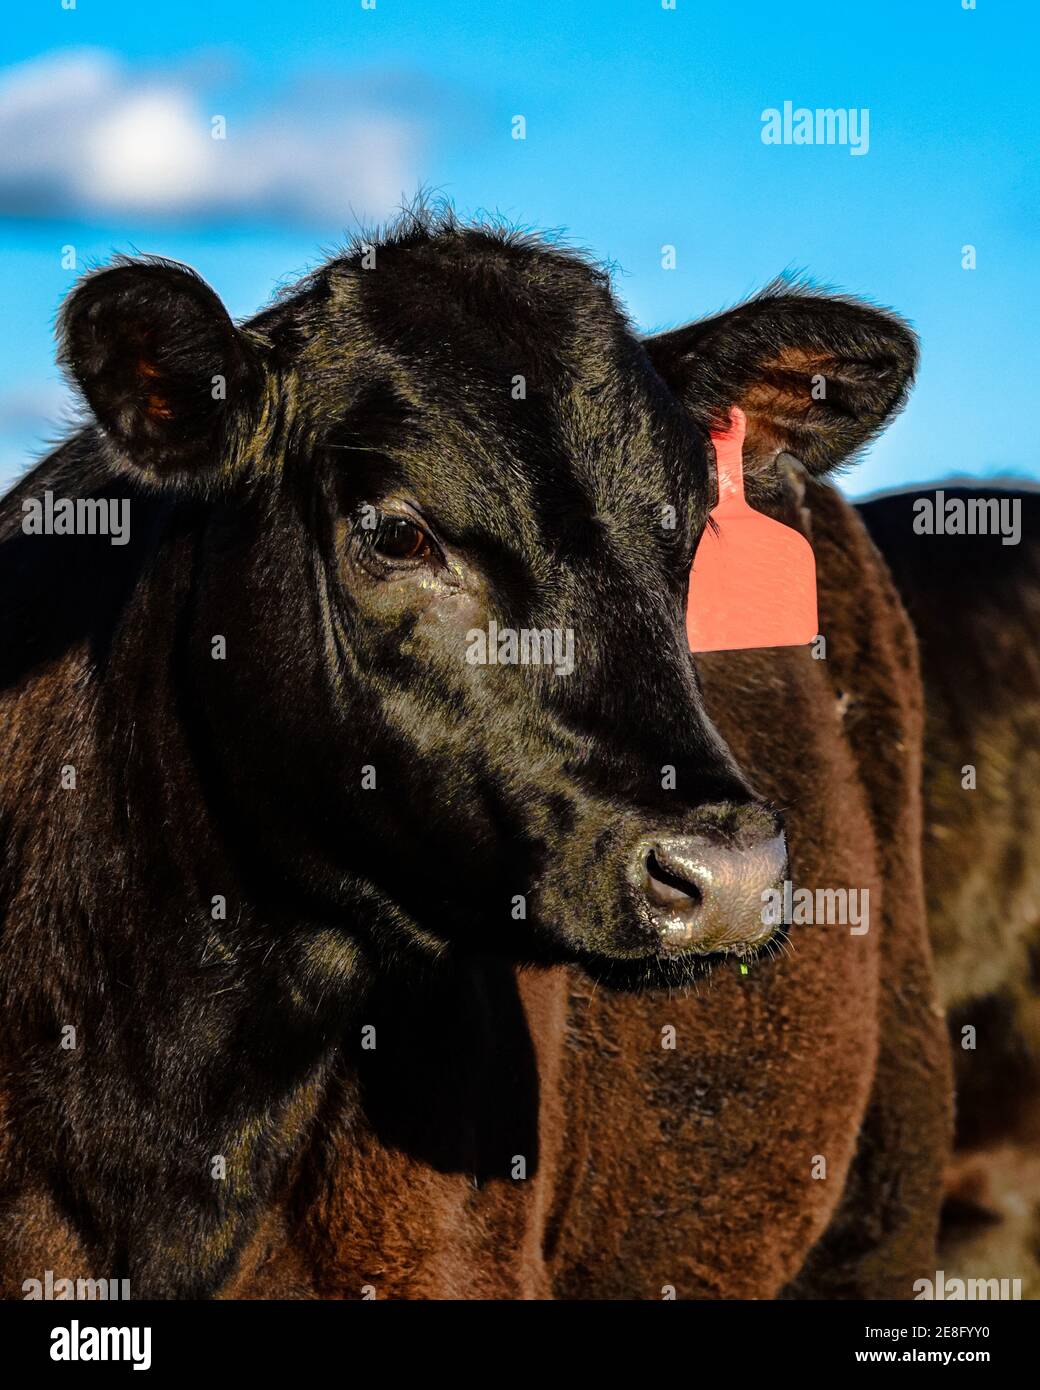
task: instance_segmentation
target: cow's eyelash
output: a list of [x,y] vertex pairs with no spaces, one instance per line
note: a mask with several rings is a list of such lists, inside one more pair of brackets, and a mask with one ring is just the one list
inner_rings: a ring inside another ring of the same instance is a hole
[[[441,546],[426,524],[416,516],[405,513],[391,512],[375,509],[376,525],[366,525],[364,509],[359,509],[354,518],[351,528],[351,541],[360,557],[376,562],[389,568],[396,567],[400,568],[417,567],[432,561],[439,566],[446,567],[447,561]],[[429,550],[429,557],[417,557],[413,560],[405,559],[397,562],[383,558],[375,548],[381,529],[387,522],[402,521],[414,527],[424,538]]]

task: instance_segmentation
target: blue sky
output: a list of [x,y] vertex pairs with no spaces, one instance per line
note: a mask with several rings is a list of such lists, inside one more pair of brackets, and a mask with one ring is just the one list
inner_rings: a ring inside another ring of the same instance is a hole
[[[617,267],[616,288],[641,329],[663,328],[733,303],[786,269],[899,308],[923,336],[923,368],[908,410],[842,484],[853,494],[959,473],[1040,476],[1035,434],[1040,182],[1036,105],[1037,7],[1029,0],[976,0],[850,0],[790,5],[752,0],[600,0],[595,4],[413,0],[295,0],[291,6],[256,5],[255,0],[75,0],[41,1],[6,14],[0,87],[0,486],[17,475],[61,428],[66,395],[53,363],[53,314],[79,271],[121,249],[163,253],[196,265],[237,316],[251,312],[363,220],[379,219],[423,184],[451,198],[462,214],[488,208],[529,226],[559,229]],[[869,110],[869,150],[859,157],[842,145],[764,145],[761,112],[784,105]],[[962,246],[976,247],[977,268],[962,269]],[[226,118],[226,141],[211,139],[214,116]],[[512,139],[513,116],[526,117],[526,140]],[[676,247],[676,268],[662,269],[662,246]]]

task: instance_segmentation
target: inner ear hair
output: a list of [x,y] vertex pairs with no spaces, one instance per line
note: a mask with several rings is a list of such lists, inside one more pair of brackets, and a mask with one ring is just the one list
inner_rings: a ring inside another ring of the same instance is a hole
[[902,403],[909,385],[902,364],[882,352],[870,358],[789,343],[761,362],[757,372],[748,379],[739,400],[748,418],[745,455],[752,470],[772,466],[781,453],[793,454],[812,471],[822,471],[853,455],[873,437]]
[[856,299],[779,281],[748,302],[708,319],[644,341],[653,364],[701,423],[712,429],[724,428],[732,405],[739,405],[746,413],[745,467],[750,476],[772,468],[780,452],[792,453],[811,473],[821,473],[850,458],[873,438],[905,401],[917,364],[917,341],[911,329],[899,316]]
[[59,360],[80,389],[104,434],[130,464],[159,476],[219,464],[230,415],[241,404],[257,370],[254,349],[235,326],[215,292],[191,268],[165,260],[120,258],[115,264],[86,276],[68,297],[59,317]]

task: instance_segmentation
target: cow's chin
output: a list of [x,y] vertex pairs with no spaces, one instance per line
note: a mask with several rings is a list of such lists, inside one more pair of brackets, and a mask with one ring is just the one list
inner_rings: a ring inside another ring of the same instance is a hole
[[691,987],[720,971],[750,972],[753,966],[778,954],[783,949],[784,929],[759,931],[750,942],[735,941],[717,948],[677,949],[674,944],[656,943],[634,952],[628,944],[615,950],[612,943],[583,942],[572,920],[566,932],[554,931],[538,924],[529,950],[521,950],[520,957],[524,963],[547,966],[569,965],[577,967],[599,985],[618,992],[667,991]]
[[597,952],[578,957],[575,963],[599,985],[617,992],[637,993],[683,989],[694,986],[720,969],[737,969],[739,963],[753,960],[760,948],[756,947],[739,956],[732,952],[705,953],[696,952],[674,955],[653,954],[642,957],[615,958]]

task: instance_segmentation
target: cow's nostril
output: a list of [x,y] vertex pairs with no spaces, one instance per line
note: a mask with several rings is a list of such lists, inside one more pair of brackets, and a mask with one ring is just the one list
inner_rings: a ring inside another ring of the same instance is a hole
[[767,940],[775,927],[764,915],[764,891],[773,888],[782,877],[786,863],[785,837],[771,813],[748,814],[739,823],[729,807],[720,807],[703,814],[696,834],[655,834],[640,841],[628,872],[661,950],[670,954],[687,951],[705,954],[720,951],[741,951]]
[[698,884],[665,867],[660,861],[655,850],[651,850],[646,858],[647,882],[647,897],[659,906],[692,908],[700,904],[703,895]]

